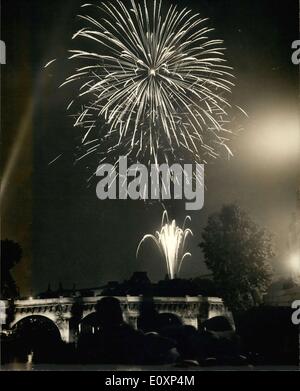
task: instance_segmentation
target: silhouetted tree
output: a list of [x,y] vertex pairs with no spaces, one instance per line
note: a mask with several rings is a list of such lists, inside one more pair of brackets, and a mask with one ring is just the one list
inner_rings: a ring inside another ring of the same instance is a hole
[[12,276],[11,271],[15,265],[19,263],[22,257],[22,250],[19,244],[13,241],[5,239],[7,240],[1,240],[1,298],[16,298],[19,294],[18,289],[14,280]]
[[220,213],[212,215],[209,219],[206,227],[202,235],[203,240],[200,244],[204,254],[206,263],[208,267],[213,273],[214,280],[219,295],[223,298],[226,305],[234,312],[240,312],[258,304],[260,300],[261,295],[267,288],[271,278],[271,269],[269,261],[274,255],[270,235],[264,230],[257,226],[251,219],[246,212],[236,205],[232,204],[223,207]]
[[3,326],[4,329],[9,329],[10,324],[14,321],[15,317],[15,306],[14,299],[10,299],[9,298],[8,303],[6,310],[6,322]]

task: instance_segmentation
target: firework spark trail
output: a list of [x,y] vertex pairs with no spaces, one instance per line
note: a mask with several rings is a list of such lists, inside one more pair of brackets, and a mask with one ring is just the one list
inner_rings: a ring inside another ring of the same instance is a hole
[[178,277],[183,262],[186,257],[191,256],[191,254],[185,251],[185,246],[188,236],[193,235],[192,231],[188,228],[186,226],[187,221],[191,221],[191,219],[188,215],[185,220],[182,228],[178,227],[175,220],[170,223],[168,216],[167,211],[164,211],[162,219],[161,230],[154,235],[149,234],[144,236],[139,245],[137,249],[137,256],[142,245],[147,239],[153,240],[165,260],[167,267],[169,278],[172,279]]
[[[72,38],[87,44],[85,50],[71,50],[69,59],[80,64],[72,75],[61,85],[78,82],[78,96],[70,102],[69,109],[78,101],[80,108],[74,126],[82,127],[85,131],[82,139],[83,153],[80,159],[94,153],[99,153],[103,147],[106,157],[122,150],[127,156],[158,164],[170,161],[182,161],[188,154],[194,161],[205,162],[206,156],[219,157],[219,146],[231,154],[227,142],[231,132],[227,127],[229,122],[228,111],[231,107],[227,98],[233,86],[231,68],[225,64],[223,41],[208,38],[212,29],[204,26],[206,20],[186,9],[181,10],[172,5],[164,12],[162,0],[138,2],[131,0],[129,9],[122,1],[117,0],[113,3],[105,2],[96,7],[96,16],[83,15],[79,16],[86,24]],[[98,145],[93,148],[89,145],[90,139],[98,139]],[[91,6],[85,3],[84,8]]]

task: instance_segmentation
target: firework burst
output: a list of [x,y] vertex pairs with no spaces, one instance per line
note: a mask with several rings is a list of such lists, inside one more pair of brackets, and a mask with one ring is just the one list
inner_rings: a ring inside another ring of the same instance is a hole
[[[228,111],[231,106],[227,99],[233,85],[231,68],[227,66],[222,41],[209,38],[212,29],[206,26],[206,20],[186,9],[179,10],[176,6],[172,5],[166,8],[161,0],[139,2],[131,0],[129,6],[118,0],[114,2],[100,3],[93,12],[93,16],[87,15],[80,16],[86,25],[72,37],[77,43],[81,42],[85,49],[71,50],[69,60],[76,60],[77,67],[74,72],[63,84],[76,83],[78,94],[69,104],[68,109],[79,104],[74,126],[83,128],[81,159],[91,154],[103,154],[103,161],[111,154],[121,154],[150,163],[156,163],[185,160],[187,157],[205,163],[207,156],[218,157],[222,148],[231,153],[226,143],[231,132],[228,128]],[[86,4],[84,8],[92,5]]]
[[165,211],[162,218],[161,230],[157,231],[155,235],[148,234],[144,236],[144,237],[139,244],[137,251],[137,257],[141,246],[146,240],[150,239],[155,243],[164,259],[166,263],[169,277],[171,279],[178,277],[183,262],[186,257],[191,256],[191,254],[185,251],[185,247],[186,241],[188,237],[193,235],[191,230],[188,228],[186,228],[186,222],[192,220],[188,215],[185,220],[182,228],[178,227],[175,220],[170,223],[167,212]]

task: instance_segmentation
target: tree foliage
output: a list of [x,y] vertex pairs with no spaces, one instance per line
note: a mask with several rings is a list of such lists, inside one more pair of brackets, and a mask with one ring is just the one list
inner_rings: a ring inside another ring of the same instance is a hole
[[202,235],[202,240],[200,246],[204,253],[206,265],[213,273],[214,281],[219,294],[223,299],[228,308],[235,312],[240,312],[258,304],[262,295],[270,283],[272,272],[271,273],[270,261],[274,255],[271,238],[268,233],[253,222],[247,213],[235,204],[223,206],[221,212],[210,217]]
[[19,263],[22,257],[22,251],[21,246],[17,243],[11,240],[1,240],[1,298],[14,298],[18,296],[18,289],[14,280],[12,276],[11,271],[15,265]]

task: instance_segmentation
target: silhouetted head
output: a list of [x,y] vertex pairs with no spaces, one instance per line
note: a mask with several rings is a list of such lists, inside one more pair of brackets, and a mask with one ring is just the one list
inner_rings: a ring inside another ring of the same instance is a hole
[[121,306],[119,300],[113,297],[106,297],[102,299],[96,304],[96,311],[97,319],[100,324],[105,327],[115,326],[119,325],[123,322],[123,318]]
[[197,329],[193,326],[189,325],[184,325],[182,328],[182,333],[187,336],[194,336],[198,334],[198,333]]
[[177,328],[182,326],[183,324],[182,320],[176,315],[171,313],[162,313],[158,315],[158,321],[159,329],[161,330],[167,328]]
[[216,316],[214,317],[209,319],[203,322],[201,326],[202,329],[209,331],[221,332],[226,331],[233,331],[233,329],[229,321],[226,317],[222,316]]

